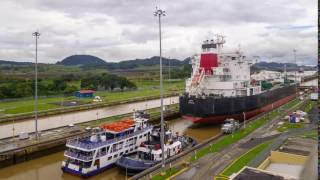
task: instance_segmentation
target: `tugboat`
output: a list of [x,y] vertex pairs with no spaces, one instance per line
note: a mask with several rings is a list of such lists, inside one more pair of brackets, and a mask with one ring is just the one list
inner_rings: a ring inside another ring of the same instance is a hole
[[[118,160],[117,159],[116,165],[122,169],[127,175],[133,175],[143,171],[161,162],[162,158],[162,153],[160,141],[160,128],[155,127],[147,141],[143,142],[137,150],[136,152],[127,154],[123,156]],[[185,136],[173,135],[170,130],[166,130],[165,135],[164,153],[165,159],[169,158],[178,154],[184,150],[193,146],[196,145],[196,141],[191,138]]]
[[147,124],[148,116],[142,112],[135,112],[132,119],[126,119],[116,122],[105,124],[94,130],[91,135],[79,138],[68,140],[66,144],[67,149],[64,154],[65,159],[62,163],[61,171],[84,177],[89,177],[101,172],[109,168],[121,157],[126,154],[136,152],[141,143],[146,141],[152,131],[153,127]]
[[263,83],[252,78],[250,72],[250,67],[255,61],[247,59],[239,49],[235,52],[229,53],[222,52],[223,45],[225,41],[223,36],[217,34],[216,39],[209,40],[205,40],[202,45],[202,53],[191,58],[191,62],[193,71],[190,78],[186,80],[186,86],[185,93],[179,97],[179,109],[180,113],[185,119],[193,121],[195,123],[209,123],[213,124],[222,123],[225,119],[230,118],[236,119],[241,121],[252,117],[258,114],[271,110],[284,104],[296,97],[296,84],[288,82],[276,85],[269,89],[263,89]]

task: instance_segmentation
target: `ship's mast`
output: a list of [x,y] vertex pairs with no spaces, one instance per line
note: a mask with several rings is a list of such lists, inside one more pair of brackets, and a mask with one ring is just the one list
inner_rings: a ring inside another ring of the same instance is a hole
[[217,46],[218,53],[221,53],[221,49],[223,48],[223,44],[225,43],[225,38],[224,40],[225,36],[217,34],[216,36],[215,34],[216,38],[216,42],[215,42]]

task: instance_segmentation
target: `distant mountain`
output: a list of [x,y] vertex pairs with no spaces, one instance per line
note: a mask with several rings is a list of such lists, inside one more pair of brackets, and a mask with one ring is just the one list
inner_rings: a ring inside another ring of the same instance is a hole
[[296,64],[290,63],[285,63],[267,62],[259,62],[255,64],[251,67],[252,72],[253,71],[266,70],[279,71],[283,71],[284,69],[285,64],[286,66],[286,70],[288,71],[292,71],[299,70],[301,68],[306,71],[311,70],[317,70],[316,66],[297,66]]
[[[150,66],[158,66],[160,62],[159,61],[159,56],[154,56],[154,57],[142,59],[129,60],[117,62],[118,63],[107,63],[106,67],[109,69],[129,69],[141,67]],[[188,63],[188,61],[182,61],[177,59],[173,59],[163,58],[162,59],[163,66],[169,66],[169,63],[171,67],[179,66],[183,66],[183,65]]]
[[[82,66],[80,67],[83,69],[94,69],[103,68],[111,70],[126,70],[130,69],[130,70],[138,68],[146,68],[154,66],[159,66],[159,58],[160,57],[156,56],[150,58],[140,59],[128,60],[117,62],[107,62],[97,57],[88,55],[74,55],[66,58],[60,62],[57,62],[56,64],[69,66],[74,65]],[[177,59],[173,59],[163,58],[163,66],[169,66],[169,62],[171,67],[180,67],[190,62],[187,59],[183,61]]]
[[14,61],[0,60],[0,66],[21,66],[30,65],[34,63],[28,62],[18,62]]
[[56,64],[61,65],[71,66],[72,65],[87,65],[92,66],[106,65],[107,63],[103,60],[95,56],[89,55],[73,55],[66,58],[61,61],[56,63]]
[[[61,61],[56,63],[56,64],[61,65],[71,66],[72,65],[78,65],[83,66],[81,67],[85,69],[92,68],[100,68],[113,69],[111,70],[118,69],[132,69],[145,66],[154,66],[159,65],[159,58],[160,57],[156,56],[149,58],[142,59],[128,60],[117,62],[107,62],[97,57],[89,55],[73,55],[66,58]],[[177,59],[173,59],[163,58],[163,64],[164,66],[168,66],[170,60],[170,66],[181,66],[189,62],[187,61],[182,61]]]
[[[112,70],[131,70],[135,69],[138,70],[142,68],[147,68],[152,67],[159,66],[159,56],[155,56],[150,58],[128,60],[117,62],[107,62],[102,59],[95,56],[89,55],[73,55],[66,58],[61,61],[56,63],[56,64],[68,66],[81,66],[82,69],[100,69],[102,68]],[[251,71],[254,72],[262,70],[283,71],[284,69],[284,64],[286,64],[287,71],[299,70],[301,68],[306,71],[307,70],[317,70],[317,66],[299,66],[299,67],[295,64],[289,63],[265,62],[259,62],[251,66]],[[163,66],[169,66],[169,61],[171,67],[181,67],[185,65],[188,65],[190,61],[190,57],[183,60],[163,58]],[[33,65],[33,62],[18,62],[14,61],[0,60],[0,67],[25,66]]]

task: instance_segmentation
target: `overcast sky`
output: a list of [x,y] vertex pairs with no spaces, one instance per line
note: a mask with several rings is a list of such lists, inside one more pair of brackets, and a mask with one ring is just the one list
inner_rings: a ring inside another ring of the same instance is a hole
[[226,35],[226,51],[238,48],[240,43],[241,50],[249,56],[260,56],[263,61],[293,62],[293,48],[297,49],[297,55],[298,63],[309,64],[317,64],[317,0],[311,0],[206,0],[161,0],[161,2],[152,0],[0,0],[0,60],[32,61],[34,54],[34,40],[31,33],[38,29],[41,34],[39,41],[39,62],[53,63],[73,54],[88,54],[97,56],[109,62],[149,57],[158,55],[158,37],[157,20],[153,15],[156,4],[166,11],[166,15],[163,19],[163,54],[167,57],[183,59],[199,52],[201,42],[215,33]]

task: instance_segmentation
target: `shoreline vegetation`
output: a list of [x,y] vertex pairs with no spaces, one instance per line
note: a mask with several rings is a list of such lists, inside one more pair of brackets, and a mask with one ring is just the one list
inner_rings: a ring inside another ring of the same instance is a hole
[[[98,91],[94,94],[101,97],[103,101],[101,102],[93,102],[93,98],[77,98],[74,96],[66,96],[68,97],[60,96],[44,98],[39,98],[39,103],[38,110],[39,108],[39,113],[44,112],[61,110],[65,109],[65,110],[74,108],[75,109],[80,107],[87,108],[93,107],[106,106],[110,104],[122,103],[127,101],[130,102],[134,100],[145,99],[153,99],[160,96],[159,93],[159,81],[136,81],[137,86],[138,88],[134,90],[122,91]],[[9,101],[0,102],[0,117],[12,117],[14,116],[32,114],[34,109],[34,100],[30,98],[31,99],[23,99],[19,100]],[[174,81],[164,81],[164,95],[167,96],[176,95],[182,92],[184,85],[184,80],[178,80]],[[61,105],[66,102],[77,102],[78,105],[73,106],[69,107]]]

